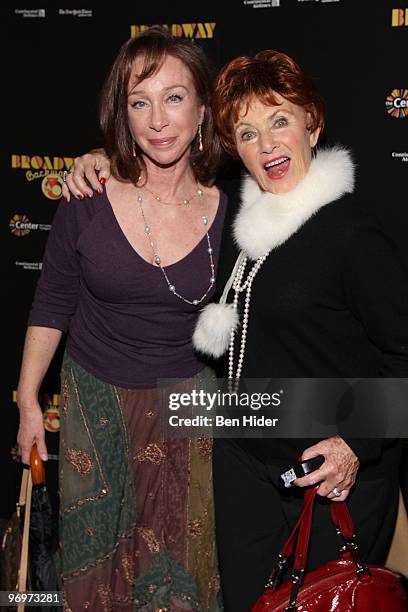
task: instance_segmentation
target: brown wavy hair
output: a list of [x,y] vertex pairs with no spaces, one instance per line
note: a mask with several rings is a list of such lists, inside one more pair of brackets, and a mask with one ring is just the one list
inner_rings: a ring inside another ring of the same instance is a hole
[[215,80],[212,97],[212,107],[215,124],[223,147],[232,156],[238,158],[233,126],[237,122],[243,103],[247,108],[254,97],[267,105],[278,105],[275,94],[279,94],[287,100],[302,107],[310,113],[311,119],[308,128],[313,132],[316,128],[324,128],[324,104],[314,82],[292,58],[284,53],[272,50],[264,50],[253,56],[241,56],[231,61],[222,68]]
[[134,61],[142,56],[144,63],[140,76],[140,81],[153,75],[158,71],[167,56],[172,56],[180,60],[190,70],[198,98],[205,107],[205,111],[202,126],[202,137],[203,151],[199,151],[197,135],[193,142],[190,157],[191,167],[196,179],[204,185],[212,185],[222,156],[222,151],[219,139],[215,132],[213,119],[210,106],[210,91],[212,80],[212,71],[208,60],[204,52],[198,45],[188,40],[173,37],[170,33],[160,26],[154,26],[137,37],[128,40],[121,48],[106,79],[102,89],[100,103],[100,123],[104,139],[104,148],[111,162],[112,173],[117,179],[129,181],[136,184],[145,164],[136,144],[136,157],[133,156],[133,139],[129,128],[127,107],[128,85]]

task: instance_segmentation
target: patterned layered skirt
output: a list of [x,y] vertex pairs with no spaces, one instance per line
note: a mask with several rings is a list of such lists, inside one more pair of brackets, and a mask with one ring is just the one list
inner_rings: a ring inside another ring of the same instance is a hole
[[[89,610],[93,612],[130,611],[156,612],[201,611],[221,611],[214,530],[212,470],[212,439],[207,437],[173,439],[165,435],[162,430],[157,389],[122,389],[99,380],[66,356],[63,363],[60,453],[60,540],[59,563],[66,610],[74,612]],[[214,375],[206,368],[190,381],[194,385]]]

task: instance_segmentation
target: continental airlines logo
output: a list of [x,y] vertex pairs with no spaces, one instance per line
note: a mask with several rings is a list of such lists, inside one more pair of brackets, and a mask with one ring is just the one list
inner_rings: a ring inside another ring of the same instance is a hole
[[63,173],[64,170],[69,170],[73,163],[73,157],[55,157],[36,155],[32,156],[16,154],[11,154],[11,165],[12,169],[21,170],[25,172],[25,177],[28,182],[37,181],[41,181],[41,189],[44,196],[49,199],[54,200],[60,199],[62,195]]
[[408,8],[403,9],[397,8],[396,9],[392,9],[391,23],[392,27],[395,27],[408,26]]
[[408,116],[408,89],[394,89],[391,94],[387,96],[386,103],[386,107],[387,113],[393,117],[401,119]]
[[393,151],[391,155],[392,155],[392,158],[400,160],[402,162],[407,162],[408,164],[408,151],[401,152],[397,152]]
[[250,6],[254,9],[259,9],[268,8],[279,7],[280,5],[280,0],[243,0],[244,7],[245,6]]
[[45,18],[46,16],[46,10],[44,9],[19,9],[15,8],[13,12],[17,15],[20,15],[25,18]]
[[280,0],[244,0],[244,6],[250,6],[253,8],[270,8],[279,7],[280,5]]
[[13,235],[17,237],[22,237],[28,235],[31,231],[40,230],[48,231],[51,229],[51,225],[47,224],[31,223],[29,219],[26,215],[22,214],[15,214],[12,218],[9,223],[10,230]]
[[15,261],[15,265],[19,268],[23,270],[30,271],[41,271],[42,269],[42,262],[35,262],[19,261]]
[[[200,22],[198,23],[185,23],[161,24],[163,28],[169,31],[173,36],[177,37],[193,39],[210,39],[214,38],[214,31],[216,26],[216,22]],[[130,27],[131,37],[136,37],[154,25],[153,23],[149,25],[131,25]]]

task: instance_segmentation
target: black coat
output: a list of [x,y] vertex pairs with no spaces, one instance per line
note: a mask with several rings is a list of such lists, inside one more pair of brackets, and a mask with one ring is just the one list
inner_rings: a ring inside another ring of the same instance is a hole
[[[356,194],[344,196],[320,209],[282,245],[272,251],[258,273],[253,284],[246,350],[242,378],[292,377],[355,378],[408,377],[408,286],[406,274],[391,240],[385,235],[376,217],[360,206]],[[217,284],[221,293],[239,251],[232,240],[231,221],[236,212],[230,206],[226,222]],[[292,459],[317,440],[296,439],[280,441],[275,439],[263,444],[263,451],[279,459]],[[346,439],[363,464],[376,462],[390,441],[378,439],[355,439]]]

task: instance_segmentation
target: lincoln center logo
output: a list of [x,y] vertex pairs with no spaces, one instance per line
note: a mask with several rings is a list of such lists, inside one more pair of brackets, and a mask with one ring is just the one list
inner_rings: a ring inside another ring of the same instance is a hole
[[389,115],[396,118],[404,118],[408,116],[408,89],[394,89],[391,94],[387,96],[386,103],[386,109]]
[[403,9],[399,8],[394,8],[396,9],[392,9],[392,13],[391,20],[392,27],[408,26],[408,8]]
[[32,224],[27,216],[19,214],[15,214],[12,218],[9,223],[10,230],[13,235],[19,237],[25,236],[30,233],[31,229],[37,229],[39,224]]
[[[212,39],[214,36],[214,31],[216,26],[215,22],[201,22],[199,23],[185,23],[161,24],[163,28],[169,31],[174,37],[182,37],[192,39]],[[130,27],[131,37],[136,37],[144,31],[149,29],[153,24],[148,25],[131,25]]]
[[50,231],[52,225],[48,224],[36,223],[32,223],[26,215],[22,214],[15,214],[12,218],[9,223],[10,230],[13,235],[19,237],[25,236],[32,231],[40,230],[41,231]]

